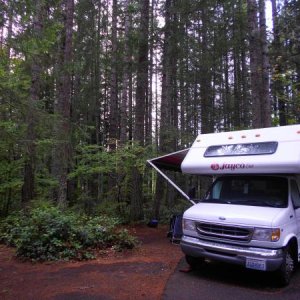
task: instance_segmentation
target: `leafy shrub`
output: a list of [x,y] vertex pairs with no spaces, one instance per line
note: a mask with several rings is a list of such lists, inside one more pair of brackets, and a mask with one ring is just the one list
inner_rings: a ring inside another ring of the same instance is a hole
[[19,214],[15,214],[8,216],[5,220],[0,223],[0,242],[6,244],[10,246],[14,246],[15,247],[18,243],[19,238],[21,234],[23,226],[24,223],[25,225],[24,217],[25,216],[20,213]]
[[0,223],[0,241],[12,246],[16,247],[18,256],[26,259],[37,261],[64,259],[88,259],[93,257],[93,251],[98,248],[103,249],[108,247],[112,247],[117,250],[121,250],[126,248],[130,249],[137,245],[137,240],[126,231],[118,229],[119,221],[115,218],[111,218],[104,216],[91,217],[83,216],[70,212],[63,212],[55,207],[34,208],[27,217],[23,214],[8,217]]
[[119,231],[117,235],[117,240],[115,246],[114,244],[114,249],[117,249],[115,250],[120,251],[124,249],[131,249],[135,247],[136,243],[136,238],[129,234],[128,230],[124,229],[120,231]]

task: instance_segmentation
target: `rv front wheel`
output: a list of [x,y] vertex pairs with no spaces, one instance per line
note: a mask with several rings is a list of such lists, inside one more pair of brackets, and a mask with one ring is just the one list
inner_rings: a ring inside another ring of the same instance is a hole
[[278,279],[278,283],[282,286],[287,286],[291,280],[292,274],[295,268],[295,260],[293,256],[292,248],[289,245],[284,251],[284,255],[283,262],[280,268],[277,272]]

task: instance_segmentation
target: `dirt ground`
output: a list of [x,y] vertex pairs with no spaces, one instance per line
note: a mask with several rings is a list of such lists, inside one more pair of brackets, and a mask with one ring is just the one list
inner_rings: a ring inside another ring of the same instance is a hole
[[72,262],[32,263],[19,261],[14,255],[14,250],[0,244],[0,299],[6,300],[10,299],[33,300],[38,299],[72,300],[85,299],[91,300],[128,299],[160,299],[162,295],[169,276],[173,273],[178,263],[183,256],[179,246],[171,244],[166,236],[167,226],[160,226],[156,228],[150,228],[143,225],[130,229],[141,242],[141,246],[136,249],[118,253],[108,251],[99,254],[95,260],[80,262]]

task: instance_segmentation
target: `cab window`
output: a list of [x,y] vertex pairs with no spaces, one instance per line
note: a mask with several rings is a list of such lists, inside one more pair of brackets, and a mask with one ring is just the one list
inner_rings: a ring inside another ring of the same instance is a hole
[[291,195],[293,204],[295,208],[300,208],[300,196],[298,186],[295,180],[292,180],[291,183]]

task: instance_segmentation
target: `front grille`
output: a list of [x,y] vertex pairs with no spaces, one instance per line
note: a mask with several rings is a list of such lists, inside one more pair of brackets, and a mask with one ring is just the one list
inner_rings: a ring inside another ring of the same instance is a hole
[[223,225],[219,224],[205,223],[200,222],[202,223],[197,223],[196,227],[198,232],[201,236],[218,238],[223,239],[238,241],[249,241],[251,237],[253,231],[252,228],[239,227]]

